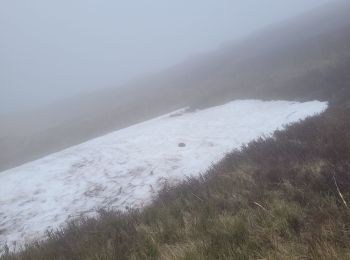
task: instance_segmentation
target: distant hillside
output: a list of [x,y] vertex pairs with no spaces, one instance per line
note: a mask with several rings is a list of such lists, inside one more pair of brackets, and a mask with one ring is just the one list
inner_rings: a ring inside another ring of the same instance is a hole
[[0,117],[0,148],[7,153],[0,153],[0,170],[6,169],[115,130],[185,106],[204,107],[240,98],[285,99],[311,99],[330,100],[341,99],[343,95],[334,95],[338,92],[348,93],[350,80],[350,20],[348,16],[350,9],[349,1],[340,1],[313,11],[278,26],[269,28],[238,43],[234,43],[214,52],[176,66],[156,75],[136,81],[128,85],[80,96],[38,111],[34,111],[22,116],[12,115],[10,120]]

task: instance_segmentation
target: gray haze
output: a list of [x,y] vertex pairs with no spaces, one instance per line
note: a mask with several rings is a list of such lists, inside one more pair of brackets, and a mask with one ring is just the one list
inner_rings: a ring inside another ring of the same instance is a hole
[[133,78],[157,71],[197,54],[217,48],[223,43],[244,37],[259,29],[278,22],[330,1],[324,0],[295,0],[291,1],[271,0],[175,0],[133,0],[127,1],[105,0],[61,0],[57,1],[37,0],[1,0],[0,6],[0,113],[19,111],[48,103],[83,92],[105,87],[118,86]]

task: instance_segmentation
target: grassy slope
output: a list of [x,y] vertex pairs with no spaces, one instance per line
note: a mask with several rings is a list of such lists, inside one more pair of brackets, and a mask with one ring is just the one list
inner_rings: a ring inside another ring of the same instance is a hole
[[340,62],[309,71],[306,82],[304,77],[296,77],[288,83],[299,87],[300,79],[304,87],[300,93],[283,92],[284,97],[290,96],[314,98],[323,97],[331,100],[331,105],[326,113],[291,126],[285,131],[277,132],[273,138],[257,140],[247,146],[240,152],[233,152],[212,168],[200,179],[191,179],[175,188],[166,187],[155,202],[141,212],[133,211],[127,213],[113,212],[102,212],[99,219],[81,219],[69,224],[67,228],[49,234],[44,242],[30,245],[21,253],[16,255],[8,254],[2,259],[264,259],[350,259],[350,210],[346,204],[350,199],[350,81],[347,75],[350,67],[348,57],[344,55]]
[[263,139],[252,142],[240,152],[234,152],[228,155],[199,179],[191,179],[176,188],[166,187],[155,202],[141,212],[131,211],[127,213],[113,212],[102,212],[99,219],[81,219],[69,224],[67,228],[49,234],[45,242],[30,245],[19,255],[7,255],[3,259],[263,259],[350,259],[350,210],[345,203],[350,200],[350,106],[346,103],[338,103],[331,106],[326,113],[291,126],[285,131],[277,132],[273,138]]

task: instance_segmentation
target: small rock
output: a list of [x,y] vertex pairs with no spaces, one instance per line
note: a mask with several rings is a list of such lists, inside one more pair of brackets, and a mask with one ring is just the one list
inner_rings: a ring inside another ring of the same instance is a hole
[[185,147],[187,145],[184,143],[179,143],[178,146],[181,147]]

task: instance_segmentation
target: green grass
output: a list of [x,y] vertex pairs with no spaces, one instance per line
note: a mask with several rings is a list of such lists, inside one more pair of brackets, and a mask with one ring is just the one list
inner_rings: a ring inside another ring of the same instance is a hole
[[27,245],[21,252],[16,254],[9,252],[1,259],[192,259],[350,259],[350,210],[345,204],[340,195],[350,204],[350,107],[343,105],[333,105],[322,115],[314,117],[288,127],[286,131],[276,132],[273,138],[259,139],[246,146],[240,151],[232,152],[200,178],[190,179],[176,187],[165,187],[154,203],[141,211],[119,212],[110,212],[102,211],[97,219],[89,218],[76,220],[63,229],[47,234],[45,241]]

